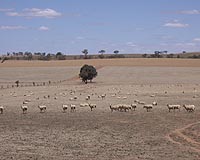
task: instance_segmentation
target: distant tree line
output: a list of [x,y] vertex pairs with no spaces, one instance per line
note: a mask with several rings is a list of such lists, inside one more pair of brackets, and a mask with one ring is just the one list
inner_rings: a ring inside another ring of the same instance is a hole
[[85,49],[80,52],[83,54],[77,55],[68,55],[64,54],[61,52],[54,53],[38,52],[33,53],[31,52],[13,52],[11,53],[9,52],[1,56],[0,57],[1,63],[2,63],[7,60],[44,60],[42,61],[57,60],[76,59],[94,59],[115,58],[187,58],[200,59],[200,53],[188,53],[185,51],[179,54],[168,53],[168,51],[156,51],[152,54],[121,54],[120,55],[119,50],[114,50],[113,53],[109,54],[105,54],[106,52],[107,51],[103,49],[98,51],[98,54],[89,54],[89,53],[88,49]]

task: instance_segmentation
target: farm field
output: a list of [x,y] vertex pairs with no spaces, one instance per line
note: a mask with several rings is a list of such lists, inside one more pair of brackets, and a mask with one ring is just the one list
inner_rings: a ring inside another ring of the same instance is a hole
[[[4,86],[11,85],[15,85],[14,81],[18,80],[24,85],[19,87],[11,87],[0,89],[0,105],[4,105],[4,113],[0,115],[0,160],[16,159],[51,160],[57,159],[60,160],[70,159],[75,160],[91,160],[95,159],[104,160],[111,159],[122,160],[136,160],[140,159],[145,160],[189,160],[200,160],[200,60],[176,59],[140,59],[85,60],[57,61],[45,62],[31,61],[33,62],[22,61],[7,61],[0,65],[0,85]],[[150,104],[155,101],[159,104],[149,112],[144,109],[142,104],[138,104],[135,111],[122,112],[118,111],[111,112],[109,105],[120,104],[128,104],[137,103],[133,100],[138,100]],[[77,77],[80,67],[85,63],[93,65],[97,67],[98,75],[92,83],[84,84]],[[180,111],[168,111],[167,104],[194,104],[196,107],[194,112],[188,112],[182,107]],[[69,107],[65,113],[62,112],[62,104],[76,104],[76,112],[71,112]],[[80,104],[85,102],[94,103],[98,106],[92,112],[89,107],[80,107]],[[56,82],[54,83],[36,86],[25,86],[24,83],[41,82],[49,82],[47,81]],[[25,100],[29,100],[27,114],[23,114],[20,107]],[[47,109],[45,113],[40,113],[38,105],[46,105]],[[103,100],[100,96],[104,94],[107,94]],[[90,100],[84,100],[89,95],[91,96]],[[72,98],[77,96],[77,100]]]

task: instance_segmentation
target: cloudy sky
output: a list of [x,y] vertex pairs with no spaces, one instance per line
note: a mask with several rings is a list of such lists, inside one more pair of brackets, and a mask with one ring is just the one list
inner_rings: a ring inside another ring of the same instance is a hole
[[83,49],[88,49],[90,54],[98,53],[99,50],[104,49],[108,53],[113,53],[114,50],[118,50],[122,53],[151,53],[157,50],[166,50],[172,53],[187,51],[200,51],[200,0],[0,0],[0,53],[25,51],[55,53],[60,51],[66,54],[80,54]]

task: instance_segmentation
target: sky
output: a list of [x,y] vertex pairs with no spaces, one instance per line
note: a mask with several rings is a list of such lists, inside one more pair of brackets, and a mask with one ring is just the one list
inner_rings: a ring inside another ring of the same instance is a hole
[[200,51],[200,0],[0,0],[0,54],[4,54],[8,52],[39,52],[54,53],[61,52],[65,54],[81,54],[81,50],[88,49],[89,54],[98,54],[98,51],[104,50],[108,53],[113,53],[114,50],[119,50],[120,53],[154,53],[154,51],[168,51],[168,53],[178,53],[184,51],[191,52],[196,51]]

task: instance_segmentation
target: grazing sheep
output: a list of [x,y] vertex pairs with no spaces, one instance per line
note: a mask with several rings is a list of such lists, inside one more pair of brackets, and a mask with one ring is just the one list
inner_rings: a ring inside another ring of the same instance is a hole
[[136,104],[131,104],[132,110],[133,108],[134,112],[137,106]]
[[107,94],[102,94],[101,97],[103,99],[105,99],[106,95]]
[[174,105],[174,111],[177,110],[179,110],[180,112],[181,106],[182,105]]
[[138,104],[140,104],[144,105],[146,103],[143,101],[139,101]]
[[44,105],[39,105],[38,108],[40,109],[40,113],[44,113],[46,110],[46,106]]
[[119,111],[119,107],[120,105],[119,104],[115,105],[111,105],[110,103],[110,106],[111,112],[115,111]]
[[135,99],[137,100],[134,100],[135,103],[139,103],[139,100]]
[[92,111],[95,107],[96,109],[96,104],[89,104],[89,106],[91,110]]
[[178,110],[180,111],[181,106],[176,104],[175,105],[171,104],[167,104],[167,106],[169,110],[169,113],[171,109],[175,110],[173,111]]
[[89,103],[80,103],[80,107],[89,107]]
[[147,104],[143,106],[144,109],[145,107],[148,113],[153,107],[153,105],[151,104]]
[[131,105],[123,104],[122,103],[119,107],[119,111],[124,111],[124,112],[128,111],[132,109]]
[[70,101],[74,100],[74,98],[70,97],[72,98],[69,98]]
[[169,110],[169,112],[172,110],[174,110],[174,106],[169,104],[167,104],[167,106]]
[[159,104],[155,101],[151,104],[154,106],[158,105]]
[[71,108],[71,112],[75,112],[76,110],[76,105],[75,104],[71,104],[70,106]]
[[67,112],[66,111],[68,107],[68,105],[64,105],[64,103],[62,106],[63,112]]
[[28,104],[28,102],[27,101],[23,101],[23,104]]
[[90,100],[90,95],[89,95],[84,99],[86,100]]
[[27,113],[28,107],[24,105],[21,106],[21,107],[23,114]]
[[195,108],[195,106],[193,105],[183,105],[183,106],[187,112],[194,112]]
[[3,106],[0,106],[0,114],[3,114],[4,108]]

